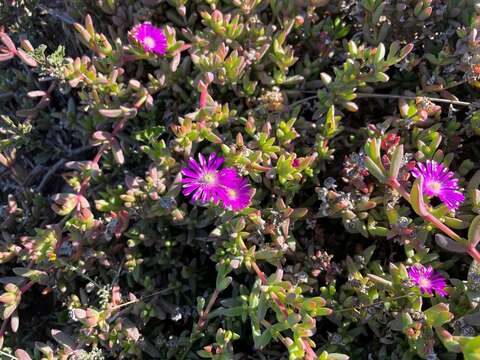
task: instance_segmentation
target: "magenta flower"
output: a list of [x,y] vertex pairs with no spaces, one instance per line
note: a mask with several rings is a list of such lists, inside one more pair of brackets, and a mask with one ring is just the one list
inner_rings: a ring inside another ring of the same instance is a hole
[[416,168],[411,171],[416,178],[423,177],[423,191],[425,195],[438,197],[450,210],[458,209],[460,205],[465,199],[464,195],[459,190],[458,179],[454,178],[454,174],[445,167],[442,164],[432,160],[427,160],[426,166],[423,164],[418,164],[418,169]]
[[415,285],[419,287],[422,294],[426,293],[432,295],[434,290],[438,295],[442,296],[446,296],[447,294],[445,290],[446,284],[445,279],[440,275],[430,266],[426,268],[422,265],[419,264],[414,266],[409,267],[408,272],[409,278]]
[[130,34],[136,42],[137,42],[141,45],[146,52],[155,53],[159,55],[163,55],[166,53],[167,45],[167,40],[164,33],[162,29],[156,27],[150,23],[146,22],[135,26],[131,31]]
[[236,170],[229,168],[224,168],[220,174],[220,183],[222,186],[222,190],[220,193],[220,198],[225,208],[235,211],[239,211],[244,209],[250,204],[252,193],[248,180],[245,179],[239,176]]
[[199,162],[195,161],[192,157],[188,161],[188,166],[181,170],[183,177],[182,181],[183,185],[183,194],[187,196],[192,195],[192,200],[204,203],[211,201],[215,203],[221,202],[224,208],[236,211],[240,211],[249,205],[253,193],[247,180],[239,176],[238,172],[232,168],[219,169],[225,160],[212,152],[207,161],[201,153],[198,158]]
[[192,200],[196,201],[199,200],[204,203],[213,200],[216,204],[220,199],[220,192],[223,193],[223,189],[219,179],[220,179],[219,168],[223,163],[224,159],[212,153],[207,161],[202,154],[198,154],[199,162],[196,161],[191,157],[188,162],[188,167],[182,169],[182,175],[185,177],[182,179],[183,185],[183,194],[187,196],[193,194]]

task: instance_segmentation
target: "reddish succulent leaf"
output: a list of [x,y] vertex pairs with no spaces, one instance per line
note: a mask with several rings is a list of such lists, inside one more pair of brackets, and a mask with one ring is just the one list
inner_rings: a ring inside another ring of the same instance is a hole
[[14,54],[10,52],[6,53],[0,53],[0,62],[9,60],[13,58],[14,56]]
[[2,32],[0,32],[0,41],[7,47],[9,51],[15,54],[17,50],[15,45],[11,39],[6,33]]
[[18,311],[15,311],[12,315],[10,321],[10,327],[11,325],[12,332],[16,333],[18,331],[19,325],[19,320]]
[[31,91],[27,93],[27,96],[31,97],[29,98],[41,97],[47,94],[46,93],[46,92],[41,90],[37,90],[35,91]]
[[99,112],[101,115],[110,118],[115,118],[120,117],[123,113],[121,109],[100,109]]
[[15,352],[15,356],[19,359],[17,360],[32,360],[32,359],[29,354],[25,351],[21,349],[17,349]]
[[36,67],[38,65],[36,61],[22,49],[18,49],[17,52],[17,56],[27,65],[32,67]]

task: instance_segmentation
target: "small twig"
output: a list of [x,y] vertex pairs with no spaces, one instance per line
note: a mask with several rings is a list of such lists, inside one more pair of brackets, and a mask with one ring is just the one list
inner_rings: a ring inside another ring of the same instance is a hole
[[50,15],[56,18],[69,25],[73,25],[76,21],[68,15],[69,14],[59,12],[59,11],[51,9],[43,5],[39,4],[37,7],[46,12]]
[[70,156],[79,155],[79,154],[91,149],[92,149],[92,146],[90,145],[87,145],[71,150],[68,151],[68,155]]
[[377,304],[382,304],[388,301],[398,300],[404,298],[408,298],[408,297],[416,295],[415,293],[408,293],[408,294],[395,297],[391,298],[383,299],[383,300],[373,304],[364,305],[362,304],[356,307],[346,308],[338,310],[335,310],[335,313],[339,313],[349,311],[355,310],[368,308],[371,307],[379,305]]
[[[64,165],[68,160],[66,159],[60,159],[53,165],[45,175],[42,180],[40,184],[37,187],[37,191],[40,192],[42,191],[44,187],[52,176],[56,173],[58,169]],[[92,149],[90,145],[81,147],[78,148],[70,151],[68,155],[71,156],[77,155],[81,153],[90,149]]]
[[470,106],[473,104],[469,102],[458,101],[439,98],[435,98],[423,96],[419,95],[420,96],[410,96],[400,95],[386,94],[364,93],[356,93],[358,98],[375,98],[396,99],[415,100],[418,98],[424,98],[433,102],[441,103],[445,103],[454,105],[463,106]]
[[54,164],[44,176],[42,180],[38,186],[37,187],[37,191],[40,192],[42,191],[44,187],[50,179],[57,171],[58,169],[64,165],[67,161],[66,159],[61,159]]
[[318,96],[316,94],[315,96],[311,96],[304,98],[292,103],[287,106],[289,109],[293,108],[293,107],[302,103],[307,102],[314,99],[318,98]]
[[112,287],[116,284],[120,277],[126,257],[124,256],[122,260],[119,265],[118,269],[114,278],[112,279],[111,286]]
[[[159,295],[165,294],[171,291],[173,289],[171,288],[167,288],[139,298],[138,299],[132,300],[122,304],[120,304],[112,308],[110,308],[110,311],[113,311],[118,310],[145,300],[154,296]],[[127,309],[123,309],[115,314],[108,318],[108,323],[111,323],[124,314]]]
[[[473,103],[461,101],[452,100],[425,96],[420,95],[416,96],[399,95],[389,94],[367,93],[363,93],[359,92],[361,93],[356,93],[357,98],[371,98],[392,99],[396,99],[415,100],[419,98],[424,98],[430,101],[439,103],[443,103],[461,106],[470,106],[478,103]],[[300,100],[289,106],[291,106],[314,99],[317,96],[312,96]],[[302,91],[307,94],[310,93],[317,93],[317,91],[311,91],[305,90],[307,91]]]
[[166,289],[160,290],[148,295],[143,296],[137,299],[129,301],[125,303],[120,304],[110,309],[113,310],[117,310],[124,307],[143,301],[151,297],[158,295],[166,294],[172,290],[172,288],[168,288]]
[[29,282],[25,284],[25,285],[20,288],[21,295],[22,294],[23,294],[29,290],[35,283],[34,281],[29,281]]
[[90,282],[94,285],[99,289],[102,289],[102,286],[94,280],[87,275],[83,274],[80,269],[72,265],[67,263],[61,259],[60,258],[56,259],[64,266],[70,270],[75,272],[81,277]]
[[197,324],[196,334],[200,333],[201,329],[202,330],[205,325],[208,318],[208,316],[220,293],[220,290],[216,288],[212,294],[210,298],[206,308],[205,309],[200,315],[200,317]]

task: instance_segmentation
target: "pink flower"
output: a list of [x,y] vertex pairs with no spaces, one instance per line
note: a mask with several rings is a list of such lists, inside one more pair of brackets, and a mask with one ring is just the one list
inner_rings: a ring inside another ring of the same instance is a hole
[[183,194],[187,196],[192,195],[192,200],[204,203],[211,201],[215,203],[221,202],[224,208],[234,211],[238,211],[242,210],[249,205],[252,196],[252,192],[248,181],[240,176],[236,170],[232,168],[219,169],[225,160],[212,152],[207,161],[201,153],[198,157],[199,163],[192,158],[188,159],[188,166],[182,169]]
[[418,168],[412,170],[413,175],[418,178],[423,176],[423,191],[425,195],[438,197],[450,210],[458,209],[460,205],[465,199],[464,195],[459,190],[458,179],[454,178],[454,174],[441,164],[431,160],[427,160],[426,166],[423,164],[417,164]]
[[245,179],[239,176],[236,170],[229,168],[221,170],[220,177],[220,183],[222,186],[222,190],[220,193],[220,198],[225,208],[235,211],[240,211],[247,207],[250,204],[252,193],[248,180]]
[[213,200],[216,204],[220,199],[220,194],[223,190],[222,186],[220,183],[219,168],[223,163],[224,159],[213,153],[211,153],[207,161],[201,153],[198,157],[199,163],[192,158],[188,159],[188,167],[182,169],[182,175],[185,177],[182,179],[183,185],[183,194],[188,196],[192,194],[192,200],[196,201],[199,200],[204,203]]
[[167,47],[167,40],[163,31],[163,30],[154,26],[150,23],[146,22],[135,26],[130,33],[134,40],[138,42],[143,48],[147,52],[155,53],[159,55],[165,55]]
[[440,275],[430,266],[426,269],[423,265],[417,264],[419,265],[412,266],[408,268],[408,274],[410,279],[415,285],[419,287],[422,294],[426,293],[432,295],[434,290],[439,296],[446,296],[447,294],[445,290],[446,284],[445,279]]

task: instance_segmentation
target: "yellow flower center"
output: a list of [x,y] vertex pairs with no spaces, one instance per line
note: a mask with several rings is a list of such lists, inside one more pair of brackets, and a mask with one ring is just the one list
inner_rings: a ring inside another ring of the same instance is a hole
[[425,288],[429,288],[431,285],[430,280],[426,278],[422,278],[424,277],[420,278],[418,283],[420,287]]
[[214,184],[216,181],[216,177],[214,173],[208,172],[203,177],[203,181],[207,184]]
[[442,185],[437,181],[430,181],[427,186],[433,193],[438,194],[440,192]]
[[238,194],[236,193],[238,192],[233,189],[228,189],[228,191],[227,192],[230,199],[236,199]]
[[145,45],[149,47],[149,48],[153,48],[155,45],[155,40],[151,37],[148,36],[144,38],[144,41]]

